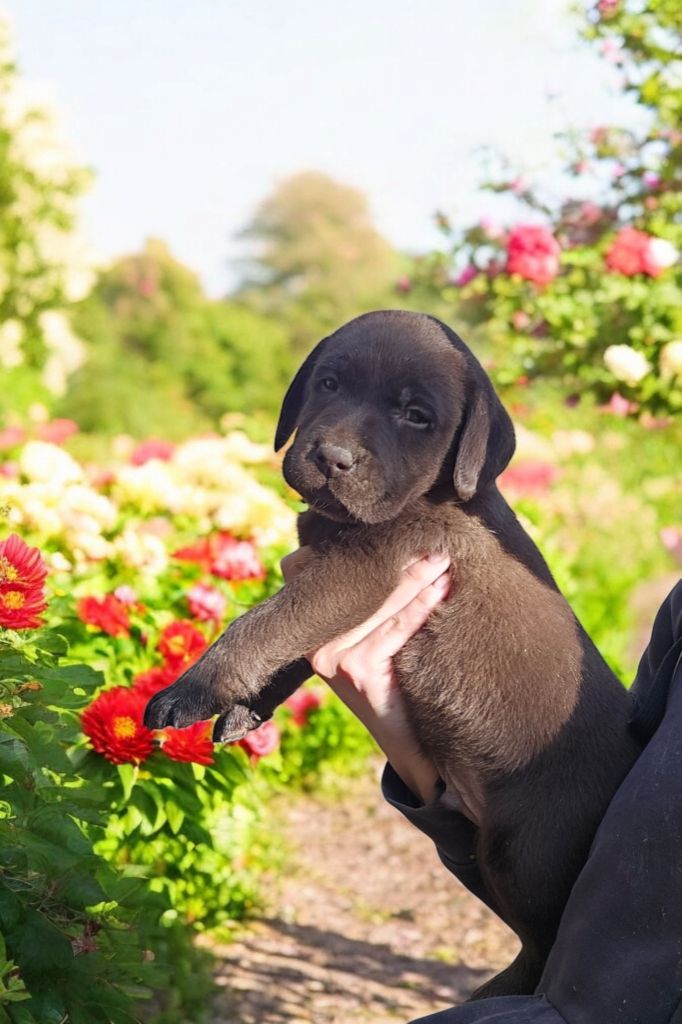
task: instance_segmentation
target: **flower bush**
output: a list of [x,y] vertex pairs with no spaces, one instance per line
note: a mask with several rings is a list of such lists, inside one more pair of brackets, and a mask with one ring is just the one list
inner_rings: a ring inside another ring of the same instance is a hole
[[[256,478],[273,474],[271,452],[240,434],[195,439],[173,447],[154,446],[140,459],[140,445],[117,443],[105,465],[84,465],[62,447],[17,430],[6,438],[4,472],[0,474],[0,503],[9,524],[0,549],[0,767],[8,780],[0,823],[7,849],[0,886],[0,934],[4,936],[6,960],[0,972],[0,1008],[21,999],[21,1021],[41,1023],[59,1014],[75,1021],[134,1021],[139,1001],[155,993],[162,1020],[201,1015],[195,986],[203,971],[190,934],[231,923],[258,904],[258,871],[277,851],[260,822],[263,799],[275,786],[308,783],[345,749],[359,767],[373,747],[349,714],[322,701],[318,690],[299,692],[291,704],[236,745],[213,747],[209,722],[152,733],[141,720],[149,697],[182,675],[233,617],[278,588],[278,557],[294,543],[294,513],[288,501]],[[83,978],[96,975],[105,989],[94,1009],[92,988]],[[68,853],[53,856],[46,842],[66,844]],[[53,431],[48,436],[74,440],[74,431]],[[32,779],[30,799],[22,793],[28,771]]]
[[682,158],[679,4],[671,0],[642,5],[632,0],[588,6],[583,33],[622,74],[622,87],[646,114],[643,128],[630,131],[598,125],[584,136],[569,135],[563,140],[570,156],[563,170],[566,198],[556,200],[556,183],[529,182],[521,176],[501,173],[488,189],[511,198],[519,211],[518,222],[502,229],[487,218],[475,225],[454,228],[443,213],[437,217],[446,244],[415,265],[414,286],[420,285],[423,303],[438,299],[447,317],[479,326],[478,340],[487,345],[490,370],[503,387],[540,377],[560,381],[566,395],[589,395],[620,414],[658,416],[682,410],[682,202],[678,179]]

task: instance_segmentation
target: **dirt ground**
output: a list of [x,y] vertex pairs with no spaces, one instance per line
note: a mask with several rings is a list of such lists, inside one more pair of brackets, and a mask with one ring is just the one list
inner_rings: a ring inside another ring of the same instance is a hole
[[453,878],[439,862],[432,844],[381,799],[377,773],[365,779],[349,781],[341,798],[297,797],[279,801],[272,809],[274,827],[281,831],[287,850],[285,869],[266,881],[267,913],[229,945],[212,949],[217,958],[216,978],[220,988],[211,1019],[216,1024],[400,1024],[460,1001],[496,969],[508,965],[519,947],[514,936]]

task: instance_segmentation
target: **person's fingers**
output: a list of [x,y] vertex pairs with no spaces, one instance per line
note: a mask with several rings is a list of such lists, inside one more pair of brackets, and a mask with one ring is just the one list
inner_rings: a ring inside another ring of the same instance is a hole
[[363,659],[367,664],[375,665],[394,657],[406,642],[420,630],[436,607],[447,597],[451,584],[449,573],[446,571],[429,586],[418,593],[407,605],[376,628],[359,645]]
[[310,547],[304,546],[281,558],[280,566],[285,582],[289,581],[299,574],[309,560],[312,553]]
[[387,599],[373,615],[360,625],[332,643],[338,648],[353,646],[358,643],[377,628],[408,605],[420,592],[434,583],[450,565],[449,555],[437,554],[421,558],[409,564],[403,569],[399,582]]
[[[422,626],[431,611],[446,595],[449,584],[449,557],[437,556],[412,563],[403,571],[400,582],[389,597],[373,616],[351,631],[325,645],[308,657],[315,672],[326,678],[333,676],[337,669],[340,656],[348,659],[350,650],[357,654],[358,648],[362,647],[360,656],[368,665],[367,638],[378,632],[378,647],[372,647],[372,651],[381,650],[381,643],[389,636],[389,646],[395,645],[395,649],[386,658],[397,652],[405,641]],[[402,643],[397,641],[407,627]],[[400,616],[409,608],[407,618]]]

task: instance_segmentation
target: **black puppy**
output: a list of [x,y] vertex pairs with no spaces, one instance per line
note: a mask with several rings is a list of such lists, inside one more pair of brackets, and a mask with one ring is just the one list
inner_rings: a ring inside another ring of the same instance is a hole
[[303,571],[280,592],[235,621],[191,669],[150,701],[144,719],[149,727],[183,726],[218,713],[215,739],[236,739],[265,718],[311,671],[303,655],[364,621],[384,602],[411,556],[440,551],[450,554],[455,577],[451,595],[394,661],[417,738],[462,808],[478,827],[477,861],[494,905],[523,942],[515,963],[477,991],[476,997],[532,992],[538,981],[565,903],[608,803],[639,752],[627,729],[629,698],[572,614],[540,554],[495,486],[495,479],[511,459],[515,443],[512,424],[478,362],[457,335],[433,317],[391,310],[363,315],[320,343],[305,361],[286,394],[274,443],[279,450],[298,427],[284,462],[284,476],[311,506],[299,519],[300,540],[315,552]]

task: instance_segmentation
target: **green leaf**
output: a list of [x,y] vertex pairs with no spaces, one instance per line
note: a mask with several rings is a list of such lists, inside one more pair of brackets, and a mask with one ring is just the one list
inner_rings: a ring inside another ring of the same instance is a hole
[[139,766],[125,763],[117,766],[118,773],[121,783],[123,792],[123,796],[125,803],[129,800],[139,774]]
[[67,938],[59,931],[40,913],[29,908],[26,913],[20,930],[15,934],[14,955],[22,974],[30,987],[33,982],[41,982],[44,974],[67,971],[73,961],[73,951]]
[[177,834],[179,832],[185,817],[184,812],[174,803],[168,800],[165,805],[165,809],[168,820],[168,822],[173,833]]
[[6,734],[0,734],[0,772],[16,779],[22,780],[31,773],[35,765],[24,743]]

